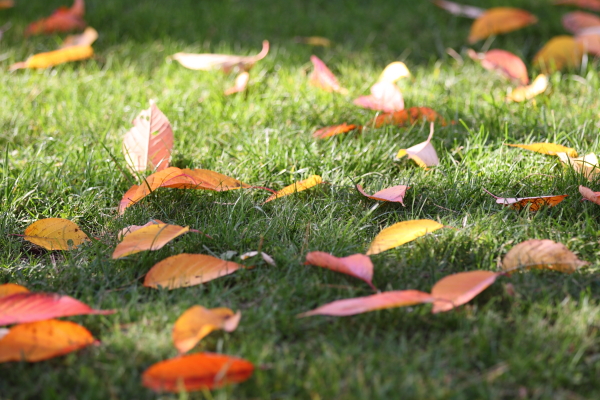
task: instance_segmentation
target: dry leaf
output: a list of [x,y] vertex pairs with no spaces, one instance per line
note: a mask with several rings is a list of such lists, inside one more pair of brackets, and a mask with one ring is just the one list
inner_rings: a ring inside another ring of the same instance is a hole
[[[584,198],[596,204],[600,205],[600,192],[595,192],[588,188],[581,185],[579,187],[579,191]],[[0,286],[0,298],[2,295],[2,286]]]
[[462,16],[474,19],[478,18],[484,14],[486,10],[478,7],[469,6],[460,4],[454,2],[443,0],[433,0],[434,4],[443,9],[454,15],[458,16]]
[[354,104],[361,107],[378,111],[391,112],[399,111],[404,109],[404,101],[401,93],[395,84],[383,81],[385,82],[379,82],[373,85],[370,90],[371,94],[367,96],[361,96],[353,101]]
[[240,259],[243,260],[253,257],[259,254],[260,254],[263,260],[268,264],[274,267],[276,266],[276,264],[273,258],[269,255],[263,252],[253,251],[251,251],[240,255]]
[[245,91],[247,87],[247,85],[249,81],[249,73],[246,71],[241,71],[243,72],[239,73],[235,80],[235,82],[234,86],[226,90],[225,91],[224,93],[226,96]]
[[552,143],[543,143],[521,144],[508,144],[504,144],[511,147],[516,147],[525,149],[531,151],[549,155],[556,155],[561,152],[566,153],[570,157],[577,157],[577,153],[575,149]]
[[361,254],[356,254],[346,257],[339,258],[324,252],[316,251],[314,252],[309,252],[306,256],[306,260],[305,265],[312,265],[325,268],[352,276],[362,280],[368,284],[373,290],[377,290],[372,283],[373,271],[373,264],[368,256]]
[[90,46],[96,41],[98,37],[98,33],[95,29],[91,27],[87,27],[82,34],[75,35],[71,35],[67,36],[60,47],[61,49],[76,46]]
[[590,181],[595,180],[597,176],[600,172],[600,167],[598,164],[598,160],[595,154],[591,153],[579,158],[573,158],[564,153],[558,153],[557,155],[562,162],[567,165],[571,166],[576,172],[581,174],[585,177]]
[[27,227],[24,233],[24,239],[48,250],[70,250],[77,247],[89,239],[85,233],[76,224],[69,220],[60,218],[45,218],[37,221]]
[[568,31],[574,34],[577,34],[581,31],[588,28],[596,27],[600,26],[600,18],[596,15],[580,11],[576,11],[563,15],[562,20],[563,27]]
[[413,220],[400,222],[382,230],[373,240],[366,254],[371,255],[378,254],[387,250],[394,248],[439,229],[445,226],[433,220],[425,219],[420,220]]
[[178,62],[183,66],[189,69],[196,70],[209,70],[220,69],[227,73],[235,68],[244,71],[250,70],[256,62],[262,60],[269,53],[269,42],[265,40],[261,52],[255,56],[242,56],[219,54],[207,54],[177,53],[170,57]]
[[123,149],[128,166],[134,173],[149,170],[163,171],[169,167],[174,138],[172,129],[169,120],[159,109],[155,103],[151,101],[150,108],[141,112],[133,121],[133,126],[125,135],[123,141]]
[[113,260],[148,250],[156,250],[160,249],[173,239],[188,232],[190,227],[182,227],[177,225],[163,224],[153,224],[139,229],[125,236],[121,242],[116,247],[112,255]]
[[427,167],[439,165],[439,160],[435,149],[431,143],[434,131],[434,124],[430,123],[430,133],[428,138],[426,141],[406,149],[400,149],[395,158],[398,160],[406,155],[421,167],[427,169]]
[[119,232],[117,236],[118,240],[122,240],[123,238],[131,233],[148,226],[160,224],[165,224],[164,222],[157,219],[152,219],[154,220],[151,220],[147,223],[143,225],[133,225],[126,227],[119,231]]
[[0,340],[0,362],[17,361],[37,362],[69,353],[85,347],[95,342],[94,338],[87,329],[73,322],[56,320],[54,319],[21,324],[13,327]]
[[381,114],[369,122],[366,126],[373,126],[377,128],[388,125],[405,126],[410,126],[420,121],[437,122],[444,126],[448,124],[443,118],[432,109],[428,107],[411,107],[411,108],[390,113],[385,113]]
[[402,78],[410,77],[410,72],[407,67],[403,62],[393,62],[386,66],[379,78],[377,82],[383,82],[394,83]]
[[310,45],[312,46],[331,47],[332,43],[332,41],[326,38],[317,36],[313,36],[309,37],[295,37],[294,39],[297,43],[301,43]]
[[50,293],[39,293],[26,292],[22,293],[17,293],[0,298],[0,326],[18,323],[32,322],[36,321],[68,316],[90,314],[111,314],[115,312],[114,310],[96,310],[81,302],[68,296],[64,296]]
[[14,71],[20,69],[30,68],[33,69],[46,68],[68,62],[87,59],[92,57],[94,53],[92,47],[83,45],[85,46],[73,46],[49,52],[36,54],[30,57],[25,61],[16,63],[10,66],[9,70]]
[[1,284],[0,287],[0,298],[8,296],[17,293],[26,293],[30,291],[25,287],[21,285],[11,283],[7,283],[5,284]]
[[30,24],[26,29],[25,34],[26,36],[42,34],[49,34],[59,32],[65,32],[82,29],[86,27],[86,24],[83,18],[85,6],[83,0],[75,0],[73,5],[71,8],[61,7],[53,12],[53,13],[50,17],[41,19]]
[[367,195],[364,191],[361,185],[356,185],[357,190],[364,196],[375,200],[387,202],[399,202],[404,206],[403,200],[407,190],[407,189],[411,188],[409,186],[399,185],[384,189],[379,191],[372,195]]
[[298,315],[298,317],[305,317],[317,315],[344,316],[354,315],[381,309],[402,307],[433,302],[434,298],[428,293],[415,290],[403,290],[401,291],[391,291],[363,297],[353,298],[340,300],[329,303],[310,311]]
[[491,50],[485,53],[477,53],[469,48],[468,53],[473,60],[480,62],[485,69],[499,72],[502,75],[510,79],[518,81],[522,85],[526,85],[529,83],[529,79],[527,69],[521,58],[507,51],[498,49]]
[[548,78],[543,74],[539,74],[536,78],[530,85],[526,86],[522,86],[515,89],[509,94],[507,96],[507,100],[518,102],[529,100],[538,95],[544,93],[548,86]]
[[243,359],[220,354],[206,353],[196,353],[161,361],[151,366],[143,373],[142,382],[144,386],[158,392],[186,392],[216,389],[229,384],[242,382],[250,378],[254,369],[253,364]]
[[469,43],[474,43],[480,40],[488,38],[490,36],[511,32],[520,29],[529,25],[537,23],[537,18],[532,14],[527,11],[521,9],[504,7],[499,7],[486,10],[482,15],[475,20],[471,28],[470,34],[468,39]]
[[468,271],[447,276],[436,282],[431,291],[431,295],[435,298],[433,305],[432,313],[436,313],[448,311],[453,309],[468,302],[492,284],[500,274],[489,271]]
[[14,7],[14,1],[12,0],[0,0],[0,9],[6,9]]
[[545,239],[545,240],[532,239],[520,243],[513,247],[504,257],[502,261],[502,269],[505,271],[511,271],[520,268],[526,268],[549,269],[568,273],[572,273],[581,267],[590,264],[586,262],[578,259],[576,255],[569,250],[564,244]]
[[325,64],[325,63],[315,56],[313,54],[310,59],[313,65],[313,70],[309,78],[309,83],[314,86],[329,92],[337,92],[342,94],[346,94],[348,90],[340,86],[337,79]]
[[552,72],[556,70],[561,70],[565,68],[578,68],[581,63],[582,57],[584,53],[582,44],[578,42],[571,36],[565,35],[561,35],[553,38],[545,44],[543,48],[536,54],[532,63],[543,71]]
[[306,179],[299,182],[296,182],[278,191],[266,199],[264,203],[286,196],[311,188],[319,184],[323,183],[322,178],[317,175],[313,175]]
[[204,283],[232,273],[241,268],[245,268],[242,265],[216,258],[211,256],[199,254],[179,254],[165,259],[154,265],[147,274],[144,281],[144,286],[158,289],[160,287],[165,288],[169,290],[184,287],[192,286]]
[[172,334],[173,342],[179,353],[185,353],[190,350],[203,338],[213,331],[220,329],[230,332],[234,331],[237,327],[241,318],[241,312],[234,313],[230,308],[219,308],[207,309],[201,306],[196,305],[188,309],[178,318],[173,327]]
[[496,199],[496,203],[504,205],[516,210],[524,209],[528,207],[530,211],[534,212],[545,206],[550,207],[554,207],[565,199],[569,195],[563,195],[541,196],[536,197],[514,198],[501,198],[491,193],[484,188],[484,191]]
[[600,11],[600,0],[555,0],[554,3],[556,5],[571,5],[583,8],[586,8],[595,11]]
[[318,130],[313,133],[313,137],[318,139],[322,139],[341,134],[351,131],[356,129],[360,131],[362,130],[362,126],[359,125],[343,123],[343,124],[332,126],[325,127]]

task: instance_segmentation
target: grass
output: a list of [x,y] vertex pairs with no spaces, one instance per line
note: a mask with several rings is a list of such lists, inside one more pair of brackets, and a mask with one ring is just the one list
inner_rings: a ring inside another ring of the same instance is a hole
[[[555,142],[576,148],[582,154],[599,151],[597,108],[600,83],[595,59],[570,74],[554,73],[550,92],[522,105],[503,102],[509,83],[464,58],[470,20],[449,16],[427,2],[338,0],[302,2],[290,1],[88,1],[86,20],[100,32],[94,59],[41,71],[6,72],[9,65],[37,52],[55,49],[60,36],[22,38],[25,25],[63,4],[58,0],[22,3],[0,13],[0,22],[13,24],[0,43],[0,149],[0,282],[22,283],[32,290],[65,293],[98,308],[119,310],[115,315],[71,318],[89,328],[102,344],[38,364],[16,363],[0,364],[0,399],[132,399],[136,398],[261,399],[579,399],[600,397],[600,367],[598,247],[600,207],[579,201],[578,185],[599,187],[560,165],[558,159],[507,147],[501,143]],[[496,270],[497,261],[512,245],[533,237],[561,241],[591,265],[572,275],[533,271],[504,278],[467,305],[447,314],[431,315],[429,306],[380,311],[346,318],[295,318],[296,314],[337,299],[371,294],[368,287],[358,280],[302,264],[307,251],[320,250],[343,256],[364,251],[379,230],[396,222],[420,218],[433,219],[458,229],[445,229],[374,257],[376,286],[382,290],[416,289],[428,291],[439,278],[464,270]],[[133,118],[154,98],[175,129],[174,166],[212,169],[251,184],[277,189],[315,173],[331,184],[262,205],[267,192],[252,190],[225,193],[159,190],[118,217],[117,203],[135,179],[124,171],[121,141]],[[141,373],[151,364],[177,354],[170,338],[172,323],[193,304],[242,310],[241,326],[233,333],[214,332],[196,348],[245,357],[258,367],[250,381],[216,391],[182,395],[155,394],[141,386]],[[352,106],[351,99],[366,92],[387,62],[405,60],[415,78],[400,82],[407,106],[429,106],[458,124],[437,128],[433,141],[442,165],[426,172],[409,161],[392,162],[396,151],[424,141],[429,131],[425,123],[409,128],[387,127],[315,142],[310,135],[318,127],[344,122],[366,123],[375,113]],[[171,291],[144,289],[141,279],[150,267],[167,256],[187,252],[225,256],[257,249],[260,244],[277,261],[277,268],[255,261],[256,267],[200,286]],[[217,72],[194,72],[164,60],[176,51],[256,54],[263,39],[270,39],[273,51],[252,70],[249,94],[224,98],[222,92],[234,79]],[[529,61],[547,39],[563,32],[559,17],[569,9],[549,6],[547,1],[488,1],[485,6],[521,6],[537,14],[541,23],[476,46],[508,49]],[[111,261],[117,231],[130,224],[143,224],[152,218],[200,229],[215,239],[189,233],[160,250]],[[70,252],[46,252],[17,237],[32,222],[44,217],[68,217],[100,240]],[[500,207],[481,188],[506,197],[570,194],[560,206],[533,214]],[[311,53],[323,58],[351,94],[347,96],[326,93],[307,85],[306,71]],[[360,182],[368,193],[396,184],[410,184],[406,205],[378,204],[359,195],[351,185]],[[313,48],[293,42],[293,36],[325,35],[337,44],[331,49]],[[448,46],[463,54],[464,65],[445,55]]]

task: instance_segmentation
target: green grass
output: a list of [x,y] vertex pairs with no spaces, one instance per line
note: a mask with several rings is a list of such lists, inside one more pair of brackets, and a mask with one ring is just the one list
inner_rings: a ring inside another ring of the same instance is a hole
[[[60,0],[17,2],[17,8],[0,11],[0,24],[11,21],[13,26],[0,42],[0,200],[0,282],[22,283],[32,290],[65,293],[98,308],[119,310],[115,315],[70,318],[87,326],[102,344],[38,364],[12,363],[0,365],[0,399],[93,399],[184,398],[225,399],[591,399],[600,397],[600,317],[598,265],[599,206],[580,202],[579,184],[600,188],[562,166],[558,159],[501,145],[546,140],[574,147],[582,154],[599,151],[598,93],[600,81],[594,59],[580,70],[551,76],[551,91],[525,104],[508,104],[503,101],[509,83],[464,57],[470,20],[449,16],[426,1],[320,1],[88,1],[86,21],[100,32],[94,59],[41,71],[7,72],[8,66],[36,52],[52,50],[60,43],[59,36],[23,38],[24,26],[62,4]],[[374,257],[376,286],[382,290],[417,289],[427,291],[441,277],[464,270],[496,270],[498,261],[512,245],[533,237],[561,241],[591,265],[572,275],[536,271],[504,277],[466,306],[442,315],[430,315],[430,306],[386,310],[345,318],[314,317],[298,320],[295,315],[337,299],[371,294],[367,285],[350,277],[303,265],[306,252],[320,249],[341,256],[364,252],[379,230],[396,222],[426,217],[453,226]],[[115,207],[135,178],[127,174],[120,143],[131,122],[154,98],[175,129],[174,166],[212,169],[251,184],[277,189],[315,173],[331,183],[263,205],[268,192],[253,190],[222,193],[160,189],[119,217]],[[176,317],[193,304],[242,310],[241,324],[234,333],[214,332],[193,351],[214,351],[247,358],[258,367],[248,382],[216,391],[178,396],[154,393],[141,386],[141,374],[150,364],[177,355],[169,334]],[[366,93],[384,66],[394,60],[405,61],[415,78],[399,82],[408,106],[429,106],[458,124],[437,128],[433,141],[442,165],[425,172],[410,161],[393,162],[396,151],[424,141],[429,129],[425,123],[409,128],[387,127],[315,142],[310,135],[317,127],[344,122],[366,123],[375,113],[352,106],[351,99]],[[256,267],[200,286],[170,291],[143,288],[142,278],[152,265],[168,256],[185,252],[215,255],[256,250],[262,241],[263,250],[275,257],[277,268],[256,261]],[[273,51],[252,70],[249,94],[224,98],[222,92],[234,79],[219,72],[193,72],[165,59],[176,51],[256,54],[263,39],[270,39]],[[497,38],[487,45],[512,51],[529,61],[548,38],[563,33],[559,17],[570,9],[549,6],[547,1],[493,0],[485,4],[527,7],[539,17],[541,23]],[[152,218],[200,229],[214,238],[189,233],[161,249],[111,261],[118,230],[130,224],[143,224]],[[32,222],[44,217],[68,217],[100,240],[70,252],[46,252],[17,236]],[[348,96],[326,93],[307,85],[306,71],[311,53],[322,58],[351,92]],[[559,206],[533,214],[502,208],[482,188],[503,197],[570,194]],[[361,183],[369,193],[395,184],[410,184],[405,205],[378,204],[359,195],[351,185]],[[326,36],[337,43],[332,49],[313,48],[293,42],[293,36]],[[449,46],[463,54],[464,65],[445,55]]]

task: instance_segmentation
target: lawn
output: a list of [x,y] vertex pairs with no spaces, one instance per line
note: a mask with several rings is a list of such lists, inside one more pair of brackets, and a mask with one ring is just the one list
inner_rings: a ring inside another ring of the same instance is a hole
[[[16,8],[0,11],[0,24],[13,23],[0,42],[0,283],[20,283],[32,290],[67,294],[98,308],[118,310],[114,315],[71,317],[91,331],[101,344],[41,363],[0,363],[0,399],[95,399],[600,399],[600,282],[597,263],[600,207],[580,200],[579,184],[600,191],[600,182],[591,182],[562,165],[557,158],[508,147],[502,143],[553,142],[576,148],[581,155],[600,151],[598,62],[591,57],[580,70],[550,75],[551,89],[525,104],[504,102],[509,82],[466,57],[470,19],[451,16],[426,1],[343,0],[87,1],[86,21],[100,32],[93,60],[61,65],[51,69],[8,72],[8,66],[32,54],[55,49],[64,35],[22,37],[26,25],[65,4],[62,0],[18,1]],[[381,290],[419,289],[427,292],[440,277],[466,270],[498,270],[498,262],[513,245],[532,238],[560,241],[591,265],[573,274],[534,270],[503,277],[470,303],[450,312],[432,315],[430,305],[393,309],[340,318],[320,316],[298,319],[296,315],[335,300],[373,294],[366,284],[350,277],[303,264],[307,252],[319,250],[341,256],[364,252],[380,229],[410,219],[433,219],[455,229],[443,229],[372,258],[375,268],[374,284]],[[121,141],[132,120],[153,99],[171,121],[175,135],[173,166],[210,169],[255,185],[278,189],[316,173],[329,183],[264,205],[268,191],[250,190],[223,192],[160,189],[118,216],[118,201],[137,178],[127,172]],[[213,332],[193,350],[224,353],[248,359],[258,367],[249,381],[217,390],[178,395],[156,394],[141,385],[141,373],[153,363],[177,355],[171,340],[171,327],[180,314],[194,304],[242,310],[242,320],[236,332]],[[405,61],[414,77],[398,82],[408,106],[429,106],[456,125],[437,126],[433,141],[442,164],[426,171],[408,160],[393,161],[396,152],[426,140],[430,128],[425,122],[407,128],[387,127],[316,141],[310,134],[317,128],[344,122],[366,123],[376,113],[353,106],[352,99],[367,93],[385,65],[393,61]],[[276,268],[254,259],[243,263],[256,266],[202,285],[170,291],[144,288],[143,275],[157,262],[176,253],[200,253],[225,258],[259,248],[275,258]],[[521,6],[539,16],[538,24],[473,46],[507,49],[528,62],[550,37],[565,33],[559,20],[570,8],[551,6],[549,0],[492,0],[476,6]],[[222,91],[231,85],[234,76],[186,69],[166,58],[175,52],[257,54],[264,38],[271,42],[271,53],[251,70],[249,93],[224,98]],[[186,234],[159,250],[111,260],[119,229],[154,218],[200,230],[210,235]],[[73,251],[48,252],[16,236],[35,220],[51,217],[69,218],[98,239]],[[560,205],[534,213],[501,207],[482,188],[504,197],[570,194]],[[307,84],[311,53],[324,60],[350,94],[327,93]],[[375,202],[360,195],[352,185],[360,183],[368,193],[394,185],[410,185],[404,204]],[[336,43],[330,49],[295,43],[295,36],[325,36]],[[447,56],[447,47],[462,53],[462,60]]]

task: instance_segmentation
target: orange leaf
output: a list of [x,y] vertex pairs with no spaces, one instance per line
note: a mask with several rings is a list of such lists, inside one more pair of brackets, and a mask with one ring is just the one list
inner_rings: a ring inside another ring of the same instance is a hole
[[236,77],[234,86],[226,90],[225,91],[224,93],[226,96],[240,92],[242,92],[246,90],[248,82],[249,82],[249,74],[247,71],[243,71]]
[[411,187],[403,185],[399,185],[384,189],[379,191],[372,195],[367,195],[364,191],[361,185],[356,185],[357,190],[364,196],[375,200],[387,202],[399,202],[404,206],[403,200],[407,189]]
[[520,29],[529,25],[537,23],[537,18],[532,14],[527,11],[521,9],[504,7],[498,7],[486,10],[484,14],[477,18],[474,22],[471,28],[470,34],[468,39],[469,43],[474,43],[480,40],[485,39],[490,36],[511,32]]
[[49,52],[41,53],[33,55],[23,62],[16,63],[10,66],[9,70],[12,71],[20,69],[29,68],[37,69],[40,68],[46,68],[72,61],[77,61],[87,59],[92,57],[94,53],[92,47],[83,45],[84,46],[73,46]]
[[6,9],[14,7],[14,1],[12,0],[0,0],[0,9]]
[[379,77],[378,82],[385,82],[394,83],[402,78],[407,78],[411,76],[410,72],[405,64],[401,62],[396,61],[391,63],[386,66]]
[[566,153],[557,153],[557,155],[561,161],[563,163],[572,167],[576,172],[581,174],[585,177],[590,181],[594,181],[599,173],[600,175],[600,168],[596,154],[591,153],[586,155],[582,157],[576,158],[569,157]]
[[568,31],[574,34],[576,34],[585,29],[600,26],[600,18],[596,15],[589,13],[578,11],[567,13],[568,14],[563,15],[562,20],[563,27]]
[[313,133],[313,137],[318,139],[322,139],[341,134],[346,133],[355,129],[362,130],[362,126],[359,125],[343,123],[343,124],[325,127],[318,130]]
[[[580,184],[579,189],[579,190],[582,196],[586,199],[593,202],[594,203],[600,205],[600,192],[595,192],[588,188],[581,185]],[[0,297],[1,295],[1,285],[0,287]]]
[[478,18],[484,14],[486,10],[478,7],[469,6],[460,4],[454,2],[443,0],[434,0],[434,4],[443,9],[454,15],[458,16],[462,16],[474,19]]
[[525,149],[531,151],[549,155],[556,155],[561,152],[566,153],[570,157],[577,157],[577,153],[575,149],[566,147],[558,144],[550,143],[534,143],[526,145],[524,144],[508,144],[504,144],[511,147],[516,147]]
[[37,221],[28,226],[25,230],[24,235],[24,239],[44,248],[48,250],[70,250],[77,247],[89,239],[85,233],[76,224],[69,220],[60,218],[46,218]]
[[584,52],[591,54],[595,56],[600,56],[600,29],[594,29],[594,33],[589,30],[582,31],[575,37],[575,41],[581,45]]
[[166,258],[153,266],[147,274],[144,281],[144,286],[158,289],[160,287],[170,289],[192,286],[204,283],[232,273],[239,269],[244,267],[241,265],[233,262],[229,262],[215,257],[199,254],[185,254],[185,253]]
[[543,48],[536,54],[533,60],[533,65],[545,71],[551,72],[557,70],[561,70],[564,68],[577,68],[581,63],[583,52],[583,45],[575,40],[572,36],[562,35],[553,38],[545,44]]
[[362,254],[356,254],[346,257],[339,258],[324,252],[317,251],[313,252],[309,252],[306,256],[306,260],[305,265],[313,265],[325,268],[352,276],[362,280],[375,290],[378,290],[372,285],[373,269],[373,265],[369,257]]
[[436,283],[432,289],[431,294],[435,299],[433,306],[432,313],[436,313],[448,311],[453,309],[468,302],[484,290],[493,283],[500,274],[489,271],[470,271],[450,275],[443,278]]
[[184,353],[190,350],[203,338],[214,330],[221,329],[230,332],[234,331],[238,326],[241,316],[241,312],[234,313],[230,308],[221,308],[207,309],[201,306],[196,305],[185,311],[177,320],[174,325],[172,332],[173,343],[180,353]]
[[65,38],[60,48],[64,48],[76,46],[90,46],[96,41],[98,37],[98,33],[95,29],[91,27],[87,27],[82,34],[76,35],[71,35]]
[[444,227],[445,226],[433,220],[425,219],[412,220],[395,223],[391,226],[384,229],[374,238],[366,254],[371,255],[378,254],[401,245],[409,242],[434,231]]
[[415,290],[403,290],[401,291],[391,291],[363,297],[353,298],[340,300],[329,303],[310,311],[298,315],[298,317],[306,317],[316,315],[347,316],[359,314],[381,309],[402,307],[433,302],[434,298],[428,293]]
[[126,227],[119,231],[118,235],[117,236],[119,240],[121,240],[126,236],[142,228],[153,225],[162,224],[166,224],[158,219],[154,220],[155,219],[151,220],[147,223],[143,225],[133,225]]
[[406,155],[421,167],[427,169],[427,167],[439,165],[439,159],[435,150],[435,149],[431,143],[434,131],[434,124],[430,123],[430,133],[428,138],[426,141],[406,149],[400,149],[396,156],[396,161]]
[[313,187],[323,182],[321,177],[317,175],[314,175],[304,180],[290,185],[275,193],[265,200],[265,203],[270,201],[302,191]]
[[569,195],[562,195],[544,196],[520,198],[503,198],[496,196],[485,189],[482,189],[487,193],[496,199],[496,203],[508,206],[513,209],[520,210],[529,207],[529,211],[538,211],[542,206],[554,207],[565,199]]
[[11,328],[7,334],[0,339],[0,363],[10,361],[18,361],[37,362],[73,352],[94,343],[94,338],[87,329],[73,322],[56,320],[46,320],[21,324]]
[[379,111],[390,112],[398,111],[404,109],[404,101],[401,93],[395,84],[389,82],[383,81],[375,84],[370,88],[371,94],[367,96],[362,96],[354,100],[353,103],[358,106],[365,108]]
[[112,255],[112,259],[117,259],[143,251],[150,250],[158,250],[175,238],[188,232],[190,227],[182,227],[177,225],[161,224],[152,224],[135,231],[125,236],[122,242],[117,245]]
[[4,284],[0,285],[0,298],[8,296],[17,293],[25,293],[30,291],[25,287],[17,284],[9,283]]
[[583,8],[586,8],[595,11],[600,11],[600,0],[555,0],[554,3],[556,5],[571,5]]
[[294,37],[294,41],[298,43],[302,43],[307,44],[312,46],[331,47],[332,43],[332,41],[326,38],[317,36],[305,37],[300,37],[296,36],[298,37]]
[[206,390],[219,388],[229,384],[242,382],[250,378],[254,369],[253,364],[243,359],[212,353],[196,353],[159,362],[151,366],[143,373],[142,380],[144,386],[159,392],[163,391],[172,392]]
[[347,89],[341,87],[337,79],[325,64],[325,63],[315,56],[313,54],[310,59],[313,64],[314,69],[309,78],[309,83],[314,86],[322,89],[329,92],[336,92],[344,94],[348,92]]
[[484,68],[488,70],[494,70],[498,72],[502,75],[510,79],[519,81],[520,85],[526,85],[529,83],[529,79],[527,69],[521,58],[507,51],[498,49],[491,50],[485,53],[477,53],[469,48],[468,55],[474,60],[479,61]]
[[447,122],[438,114],[432,109],[428,107],[412,107],[406,110],[402,110],[391,113],[385,113],[378,116],[367,124],[367,126],[374,126],[376,129],[386,125],[409,126],[421,121],[434,122],[439,122],[442,126],[446,126]]
[[73,298],[56,294],[48,293],[35,293],[17,293],[4,297],[0,298],[0,326],[18,323],[30,322],[60,317],[90,314],[100,314],[104,315],[114,313],[114,310],[98,310],[92,309],[87,305]]
[[514,246],[504,257],[502,261],[502,269],[506,271],[512,271],[519,268],[526,268],[549,269],[567,273],[572,273],[581,267],[590,264],[586,262],[579,260],[576,255],[569,250],[564,244],[555,242],[551,240],[544,240],[532,239],[520,243]]
[[135,172],[142,172],[148,170],[152,170],[161,171],[167,169],[169,165],[174,140],[173,133],[169,120],[159,109],[154,102],[150,101],[150,108],[141,112],[133,121],[134,127],[129,130],[125,135],[123,141],[123,149],[127,163],[130,169]]
[[25,31],[25,36],[43,34],[49,34],[57,32],[66,32],[85,28],[86,24],[83,18],[85,7],[83,0],[75,0],[73,5],[70,9],[62,7],[54,11],[50,17],[41,19],[30,24]]
[[531,85],[526,86],[522,86],[515,89],[507,96],[507,100],[515,101],[516,102],[520,102],[531,99],[536,96],[545,92],[548,86],[548,80],[546,76],[540,73],[536,78]]
[[269,42],[265,40],[261,52],[255,56],[241,56],[221,54],[204,54],[176,53],[169,58],[176,60],[183,66],[189,69],[196,70],[207,70],[220,69],[227,73],[235,68],[243,71],[247,71],[251,69],[257,61],[262,60],[269,53]]

